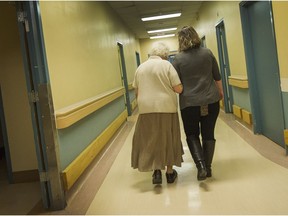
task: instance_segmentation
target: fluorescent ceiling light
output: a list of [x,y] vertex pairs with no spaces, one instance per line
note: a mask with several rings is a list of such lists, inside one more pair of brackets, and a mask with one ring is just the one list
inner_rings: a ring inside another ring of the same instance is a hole
[[142,21],[146,21],[157,20],[161,19],[172,18],[181,16],[181,13],[176,13],[172,14],[162,15],[149,17],[141,18]]
[[163,32],[176,30],[178,28],[174,27],[176,28],[169,28],[165,29],[153,30],[147,32],[149,33],[154,33]]
[[172,37],[176,35],[174,34],[166,34],[168,35],[154,36],[150,37],[150,39],[157,39],[161,38]]

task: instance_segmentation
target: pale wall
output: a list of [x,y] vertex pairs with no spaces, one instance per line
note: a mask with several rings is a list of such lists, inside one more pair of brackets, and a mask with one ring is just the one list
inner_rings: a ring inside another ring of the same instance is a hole
[[2,95],[4,107],[6,125],[7,129],[9,146],[13,172],[37,169],[37,161],[33,133],[30,110],[28,99],[25,75],[20,45],[20,40],[17,23],[17,19],[15,7],[7,2],[0,2],[0,27],[1,31],[0,36],[0,82],[2,91]]
[[211,49],[218,61],[218,50],[217,45],[216,30],[215,26],[222,20],[224,20],[225,29],[227,46],[229,58],[230,68],[231,75],[247,76],[246,64],[242,32],[241,20],[240,16],[239,3],[238,1],[214,1],[210,2],[204,2],[199,12],[199,19],[193,24],[200,37],[205,36],[207,48]]
[[287,26],[288,20],[288,2],[286,1],[274,1],[272,2],[274,21],[275,31],[278,55],[279,67],[280,71],[281,83],[282,91],[284,92],[288,92],[288,24]]
[[72,105],[111,90],[122,86],[119,63],[117,45],[117,41],[121,42],[124,46],[124,51],[128,82],[132,83],[137,65],[135,51],[140,52],[138,42],[115,14],[106,2],[88,1],[87,2],[73,1],[66,2],[64,1],[54,2],[40,1],[40,5],[45,43],[54,104],[56,110]]

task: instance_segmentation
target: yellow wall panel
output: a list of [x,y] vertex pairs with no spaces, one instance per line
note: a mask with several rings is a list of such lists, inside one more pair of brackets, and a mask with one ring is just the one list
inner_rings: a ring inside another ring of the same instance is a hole
[[239,118],[242,118],[242,108],[236,105],[233,105],[233,114]]
[[287,62],[288,51],[287,46],[288,48],[288,39],[287,41],[288,35],[288,30],[287,25],[288,15],[287,10],[288,12],[288,1],[272,1],[273,12],[274,22],[275,31],[277,47],[279,65],[281,78],[288,78],[288,60]]
[[245,122],[249,124],[250,126],[252,123],[252,114],[249,112],[243,109],[242,110],[242,118],[244,121]]
[[222,20],[224,21],[227,45],[231,75],[236,75],[247,76],[245,55],[244,50],[241,21],[240,16],[239,5],[239,1],[204,1],[199,13],[199,17],[195,23],[193,23],[200,36],[200,37],[205,36],[207,47],[212,50],[218,61],[218,53],[216,37],[216,30],[215,26]]
[[288,145],[288,129],[286,129],[285,128],[284,133],[285,144]]
[[234,86],[240,88],[242,88],[247,89],[248,87],[248,79],[246,78],[242,78],[234,77],[230,76],[228,79],[229,85]]
[[126,67],[127,71],[128,83],[133,81],[135,71],[137,67],[135,51],[140,52],[138,41],[130,31],[120,20],[105,1],[40,1],[40,5],[45,44],[54,105],[56,111],[71,105],[99,95],[112,89],[118,88],[122,86],[117,44],[117,42],[123,43]]

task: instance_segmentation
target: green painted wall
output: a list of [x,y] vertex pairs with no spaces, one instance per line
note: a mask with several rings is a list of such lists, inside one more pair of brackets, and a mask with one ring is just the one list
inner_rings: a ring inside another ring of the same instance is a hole
[[251,112],[251,106],[250,102],[249,89],[245,89],[234,87],[232,87],[233,97],[234,100],[234,104],[246,110],[247,111]]
[[286,130],[288,127],[288,92],[284,92],[282,93],[283,103],[284,117],[285,125]]
[[124,97],[121,97],[116,100],[103,107],[92,114],[77,122],[71,126],[65,129],[58,130],[60,144],[60,155],[61,169],[63,170],[94,140],[119,116],[125,109]]

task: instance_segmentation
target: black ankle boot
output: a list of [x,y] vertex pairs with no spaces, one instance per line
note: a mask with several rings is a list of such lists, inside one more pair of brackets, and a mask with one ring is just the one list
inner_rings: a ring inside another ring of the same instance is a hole
[[203,152],[201,144],[199,140],[194,138],[193,136],[189,136],[188,138],[187,136],[187,142],[190,152],[198,170],[197,177],[197,178],[199,181],[207,179],[206,178],[207,173],[204,159]]
[[211,167],[209,168],[210,167],[206,167],[207,175],[206,176],[207,178],[212,177],[212,171]]
[[152,180],[153,184],[162,184],[162,175],[161,170],[155,170],[152,176],[153,177]]
[[200,181],[205,180],[207,176],[207,174],[206,167],[204,161],[200,161],[196,164],[198,171],[197,176],[197,180]]
[[214,154],[215,149],[215,145],[216,141],[214,140],[203,140],[203,151],[206,167],[207,173],[207,177],[212,177],[212,171],[211,166]]

